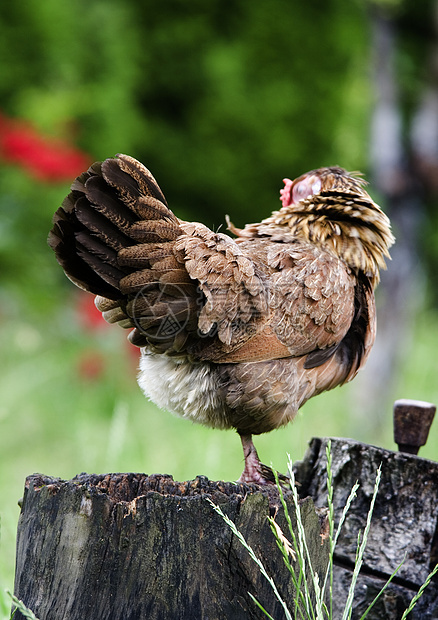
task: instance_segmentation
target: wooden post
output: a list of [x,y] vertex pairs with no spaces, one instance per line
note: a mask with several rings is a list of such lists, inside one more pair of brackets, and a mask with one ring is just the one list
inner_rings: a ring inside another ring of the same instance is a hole
[[436,405],[422,401],[399,399],[394,404],[394,439],[398,446],[399,451],[417,455],[420,448],[426,444],[430,428],[434,418],[436,410]]
[[[274,579],[281,596],[291,605],[295,594],[294,587],[267,521],[267,516],[274,513],[279,503],[276,490],[244,485],[210,481],[201,476],[190,482],[177,483],[169,476],[135,474],[81,475],[69,481],[35,475],[28,477],[18,529],[15,593],[41,620],[116,620],[253,619],[265,617],[248,595],[253,594],[275,619],[284,618],[284,613],[271,588],[248,553],[207,500],[211,498],[236,524]],[[308,497],[300,507],[314,568],[322,581],[328,562],[328,545],[321,535],[325,527],[315,511],[312,500]],[[283,513],[280,509],[275,518],[286,536],[288,532]],[[288,504],[295,530],[296,526],[293,504],[289,492]],[[15,620],[23,616],[17,611]]]
[[[353,619],[360,618],[396,568],[404,560],[398,573],[368,616],[366,620],[398,620],[438,560],[438,463],[400,452],[394,452],[346,439],[332,438],[331,443],[334,492],[335,522],[338,522],[350,491],[357,480],[361,484],[347,517],[335,552],[334,618],[341,618],[354,566],[359,531],[364,531],[377,471],[381,466],[381,480],[362,568],[355,592]],[[327,505],[326,478],[326,450],[328,439],[313,439],[303,461],[296,464],[296,476],[302,485],[300,492],[313,498],[316,506]],[[438,616],[438,580],[430,584],[409,616],[409,620],[435,620]]]

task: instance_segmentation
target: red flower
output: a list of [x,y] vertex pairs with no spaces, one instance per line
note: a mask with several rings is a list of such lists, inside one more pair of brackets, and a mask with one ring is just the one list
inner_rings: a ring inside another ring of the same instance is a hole
[[79,359],[77,368],[80,378],[85,380],[92,381],[100,379],[105,369],[105,360],[102,353],[95,351],[84,351]]
[[76,297],[76,310],[79,322],[82,328],[91,332],[109,327],[109,325],[103,318],[102,314],[96,307],[94,301],[94,296],[82,291],[79,291]]
[[70,145],[66,141],[55,138],[49,138],[42,135],[27,122],[9,119],[0,114],[0,157],[9,163],[15,164],[20,166],[37,179],[48,182],[64,182],[72,179],[88,168],[91,163],[91,158],[80,150]]

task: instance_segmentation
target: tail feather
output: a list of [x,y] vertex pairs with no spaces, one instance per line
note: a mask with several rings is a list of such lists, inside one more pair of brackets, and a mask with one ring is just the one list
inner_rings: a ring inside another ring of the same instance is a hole
[[[139,197],[153,197],[167,207],[167,203],[165,198],[155,179],[148,169],[139,162],[133,158],[125,155],[120,155],[115,159],[108,159],[103,162],[101,168],[103,177],[108,184],[116,189],[123,201],[128,205],[136,212]],[[174,220],[177,220],[171,211],[167,209],[167,217]]]
[[76,215],[79,222],[97,238],[103,242],[109,247],[117,251],[119,251],[126,247],[130,243],[129,238],[104,216],[98,212],[84,199],[80,199],[80,208],[76,210]]
[[140,196],[136,205],[135,210],[138,216],[142,220],[163,220],[170,221],[178,225],[179,221],[178,220],[163,202],[151,196],[147,197]]
[[129,265],[140,269],[152,266],[158,269],[176,269],[180,266],[172,254],[173,242],[168,242],[158,243],[152,244],[143,243],[133,246],[124,248],[119,252],[118,259],[120,265]]
[[90,255],[84,246],[77,242],[77,235],[80,230],[78,223],[71,218],[60,208],[55,215],[53,227],[49,235],[48,243],[55,253],[58,261],[71,281],[84,290],[112,299],[117,299],[120,295],[117,288],[105,279],[101,277],[101,267],[98,271],[89,263],[91,262]]
[[130,234],[132,238],[139,242],[160,242],[172,240],[175,240],[182,232],[178,225],[172,222],[157,220],[140,220],[131,227]]
[[115,190],[107,185],[102,177],[92,177],[85,182],[84,191],[86,200],[99,212],[118,228],[128,234],[131,226],[138,220],[138,216],[120,200]]
[[[80,287],[102,297],[118,300],[126,293],[120,283],[132,272],[136,273],[144,266],[150,267],[150,260],[143,258],[149,253],[135,249],[139,243],[158,244],[170,243],[180,235],[179,221],[168,208],[165,198],[151,173],[140,163],[128,156],[121,155],[116,158],[94,164],[74,181],[70,193],[54,216],[53,227],[48,241],[69,278]],[[131,253],[119,260],[119,253],[131,248]],[[135,291],[144,279],[141,275],[133,278],[137,285]],[[131,290],[128,277],[127,290]]]
[[184,259],[175,255],[175,240],[183,234],[179,221],[167,206],[165,198],[151,173],[140,163],[124,154],[115,158],[94,164],[73,183],[71,191],[55,215],[49,243],[69,278],[80,287],[97,295],[96,305],[108,322],[135,329],[130,334],[130,341],[137,346],[150,345],[161,351],[178,351],[183,348],[190,334],[197,329],[198,295],[194,282],[187,273]]
[[97,240],[84,232],[76,233],[76,244],[77,256],[81,259],[90,267],[108,284],[117,289],[120,281],[126,274],[118,267],[117,256],[117,252]]

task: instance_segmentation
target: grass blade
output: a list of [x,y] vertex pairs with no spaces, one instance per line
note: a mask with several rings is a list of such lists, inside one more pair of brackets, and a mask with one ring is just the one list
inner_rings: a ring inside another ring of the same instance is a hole
[[[289,568],[297,594],[294,603],[294,619],[299,613],[302,619],[304,620],[304,613],[299,604],[300,601],[305,609],[306,618],[314,618],[314,613],[311,617],[311,605],[306,593],[302,591],[301,585],[303,581],[307,584],[306,575],[306,569],[303,552],[303,548],[294,532],[287,504],[284,498],[283,490],[278,479],[278,472],[273,468],[276,483],[287,524],[293,542],[293,546],[299,567],[299,575],[297,580],[295,572],[292,567]],[[296,493],[294,474],[292,472],[291,485],[291,489],[294,488]],[[294,500],[295,510],[297,513],[298,499],[297,496]]]
[[416,595],[412,599],[410,604],[403,614],[401,620],[405,620],[408,615],[413,609],[432,579],[438,571],[438,563],[428,576]]
[[320,597],[322,592],[319,583],[319,579],[317,573],[313,570],[311,558],[307,543],[305,531],[301,517],[301,512],[299,504],[298,492],[296,487],[292,461],[290,455],[288,455],[288,471],[291,482],[292,495],[296,513],[298,533],[298,538],[300,546],[300,550],[303,560],[303,566],[305,566],[304,557],[304,552],[308,563],[313,587],[315,594],[316,610],[313,606],[307,581],[304,570],[303,572],[305,592],[306,596],[307,608],[316,620],[324,620],[322,605],[322,601]]
[[299,604],[300,600],[306,609],[307,618],[309,618],[309,613],[307,607],[305,594],[302,592],[301,585],[304,577],[305,580],[305,565],[303,562],[303,557],[294,531],[292,526],[292,522],[289,513],[287,504],[284,498],[283,491],[278,478],[278,472],[273,468],[276,483],[287,524],[293,543],[294,550],[299,564],[299,575],[297,580],[295,572],[291,567],[289,568],[297,594],[295,598],[294,615],[296,619],[299,612],[301,617],[304,620],[304,614]]
[[404,563],[406,558],[406,555],[405,557],[402,561],[397,567],[388,579],[386,583],[373,600],[364,613],[361,617],[360,620],[365,620],[365,619],[372,608],[389,585]]
[[358,542],[358,546],[354,570],[347,598],[346,604],[342,618],[342,620],[350,620],[352,613],[352,609],[354,597],[354,592],[358,576],[361,569],[370,526],[376,498],[380,483],[381,477],[381,466],[379,466],[376,477],[373,494],[368,512],[366,524],[362,539],[359,531]]
[[247,542],[241,532],[237,528],[235,524],[221,509],[221,508],[208,498],[207,499],[215,511],[219,514],[241,543],[247,550],[250,556],[257,565],[261,573],[269,583],[277,599],[282,606],[287,620],[292,620],[292,617],[286,604],[279,593],[274,581],[267,572],[261,560],[257,556],[251,546]]
[[[306,606],[305,596],[301,589],[302,577],[302,571],[300,567],[300,557],[298,554],[298,545],[295,539],[294,542],[294,549],[291,548],[289,541],[286,541],[284,534],[281,531],[281,529],[272,517],[268,517],[272,531],[283,557],[283,559],[290,574],[295,588],[296,594],[294,602],[295,603],[293,617],[297,618],[299,613],[302,620],[305,620],[304,612],[299,604],[301,602],[304,607]],[[293,552],[299,567],[298,574],[298,580],[295,571],[289,559],[290,552]],[[308,612],[305,617],[309,618]]]
[[331,441],[329,440],[326,448],[327,464],[327,483],[329,531],[330,548],[329,553],[329,562],[326,573],[321,593],[321,600],[325,600],[325,595],[328,579],[329,581],[329,600],[330,610],[325,612],[329,618],[333,618],[333,585],[334,573],[333,569],[334,559],[334,552],[344,523],[352,503],[356,497],[359,486],[358,482],[356,481],[350,492],[345,505],[342,511],[338,526],[334,534],[334,492],[331,449]]
[[329,563],[322,588],[322,601],[325,597],[325,591],[328,578],[329,578],[329,603],[330,607],[329,614],[329,618],[333,618],[333,578],[334,572],[333,568],[335,543],[334,542],[334,509],[333,498],[334,494],[332,465],[331,444],[331,440],[328,440],[326,449],[327,467],[327,485],[328,509],[329,531],[329,543],[330,547],[329,552]]
[[29,620],[39,620],[32,611],[26,607],[24,603],[9,591],[6,592],[11,598],[13,603],[16,607],[11,617],[13,618],[17,610],[26,618]]
[[250,597],[258,608],[271,620],[274,620],[274,618],[269,614],[255,597],[249,592],[248,593]]

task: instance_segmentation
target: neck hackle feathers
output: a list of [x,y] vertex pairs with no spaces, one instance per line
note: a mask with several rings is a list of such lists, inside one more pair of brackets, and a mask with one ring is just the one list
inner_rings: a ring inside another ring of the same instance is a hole
[[307,241],[316,244],[332,252],[342,259],[354,273],[363,272],[375,286],[379,280],[379,270],[386,267],[385,258],[390,258],[389,249],[394,241],[388,218],[364,189],[365,182],[355,173],[349,173],[340,167],[330,167],[311,171],[295,180],[284,179],[285,186],[280,192],[281,208],[258,224],[250,224],[238,233],[240,237],[249,237],[270,235],[274,232]]

